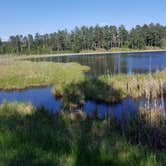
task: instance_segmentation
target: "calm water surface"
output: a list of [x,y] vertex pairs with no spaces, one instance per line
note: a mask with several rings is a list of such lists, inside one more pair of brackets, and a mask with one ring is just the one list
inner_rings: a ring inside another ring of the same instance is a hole
[[90,55],[89,55],[59,56],[53,56],[41,58],[34,58],[30,60],[35,61],[43,61],[64,62],[76,62],[82,64],[80,65],[85,65],[90,66],[91,70],[89,74],[96,76],[106,74],[116,74],[125,73],[130,75],[131,74],[142,73],[153,72],[157,70],[163,70],[166,66],[166,52],[147,52],[145,53],[131,53],[111,54]]
[[[18,101],[16,102],[21,102],[30,103],[37,108],[43,106],[51,112],[56,112],[60,110],[61,110],[61,101],[55,98],[54,97],[51,92],[51,87],[47,87],[43,88],[38,88],[32,89],[32,88],[21,91],[11,91],[5,92],[7,91],[1,91],[0,94],[0,104],[4,101],[13,102]],[[132,114],[138,111],[138,109],[140,105],[144,105],[144,101],[143,100],[139,101],[130,99],[126,99],[121,102],[117,104],[108,105],[103,103],[99,104],[95,102],[88,100],[85,103],[82,107],[81,110],[85,112],[89,115],[92,115],[97,109],[98,111],[98,116],[102,118],[104,118],[108,112],[113,114],[118,118],[127,114]],[[166,104],[166,99],[165,102]]]

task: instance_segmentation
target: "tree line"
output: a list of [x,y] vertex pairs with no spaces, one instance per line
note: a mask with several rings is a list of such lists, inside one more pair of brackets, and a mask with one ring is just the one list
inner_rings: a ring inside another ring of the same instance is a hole
[[131,29],[132,30],[127,30],[124,25],[119,26],[119,27],[111,25],[111,26],[105,25],[107,26],[99,26],[99,25],[87,27],[88,26],[83,26],[79,28],[77,27],[73,30],[69,31],[65,30],[60,30],[56,32],[48,34],[41,34],[37,33],[33,36],[32,34],[28,34],[27,36],[19,35],[9,37],[8,41],[2,41],[0,38],[0,54],[39,54],[46,53],[63,52],[67,51],[68,52],[79,52],[82,50],[93,50],[102,49],[109,50],[113,48],[124,48],[139,49],[143,49],[148,46],[151,47],[159,47],[163,48],[166,47],[166,27],[159,24],[154,24],[152,23],[148,25],[146,24],[142,26],[138,25]]

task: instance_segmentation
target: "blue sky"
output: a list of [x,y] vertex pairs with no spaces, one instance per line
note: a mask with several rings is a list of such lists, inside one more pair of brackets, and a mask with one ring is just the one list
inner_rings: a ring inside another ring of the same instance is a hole
[[21,34],[26,35],[29,33],[34,34],[37,32],[42,33],[50,32],[54,32],[60,29],[64,29],[66,28],[70,30],[77,26],[87,25],[87,26],[99,24],[102,25],[108,24],[119,25],[123,24],[129,29],[134,26],[138,24],[150,23],[152,22],[161,24],[166,26],[166,0],[0,0],[0,37],[5,41],[10,35]]

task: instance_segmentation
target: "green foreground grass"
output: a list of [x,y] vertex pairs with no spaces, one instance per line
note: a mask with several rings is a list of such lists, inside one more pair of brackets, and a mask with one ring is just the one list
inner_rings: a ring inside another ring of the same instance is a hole
[[24,104],[13,103],[11,104],[5,103],[0,106],[0,165],[3,166],[30,166],[44,165],[53,166],[57,165],[64,166],[74,166],[96,165],[100,166],[104,165],[142,166],[164,166],[166,163],[165,151],[161,150],[153,150],[146,146],[146,139],[143,146],[133,143],[131,144],[129,140],[122,134],[121,129],[117,127],[113,121],[108,122],[107,120],[103,120],[87,118],[83,120],[71,121],[71,114],[51,114],[43,109],[35,110],[32,106]]

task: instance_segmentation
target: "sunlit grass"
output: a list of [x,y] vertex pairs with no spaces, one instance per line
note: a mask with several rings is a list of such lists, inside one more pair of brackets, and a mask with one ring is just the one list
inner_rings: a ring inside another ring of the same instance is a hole
[[101,76],[99,79],[106,84],[111,87],[115,90],[123,92],[121,94],[123,98],[128,97],[136,98],[143,97],[147,97],[147,95],[152,95],[148,97],[157,98],[160,94],[161,96],[161,89],[165,94],[166,76],[166,70],[162,70],[164,71],[159,71],[154,73],[142,74],[130,75],[120,74],[122,75],[105,76]]
[[10,61],[5,60],[1,60],[0,63],[0,72],[1,70],[0,79],[0,89],[5,90],[19,89],[23,89],[27,87],[44,86],[51,85],[55,85],[59,83],[75,82],[79,80],[79,81],[84,79],[84,75],[83,73],[87,71],[89,67],[82,66],[78,64],[74,63],[66,63],[68,64],[62,63],[42,62],[32,62],[22,61],[8,60]]

